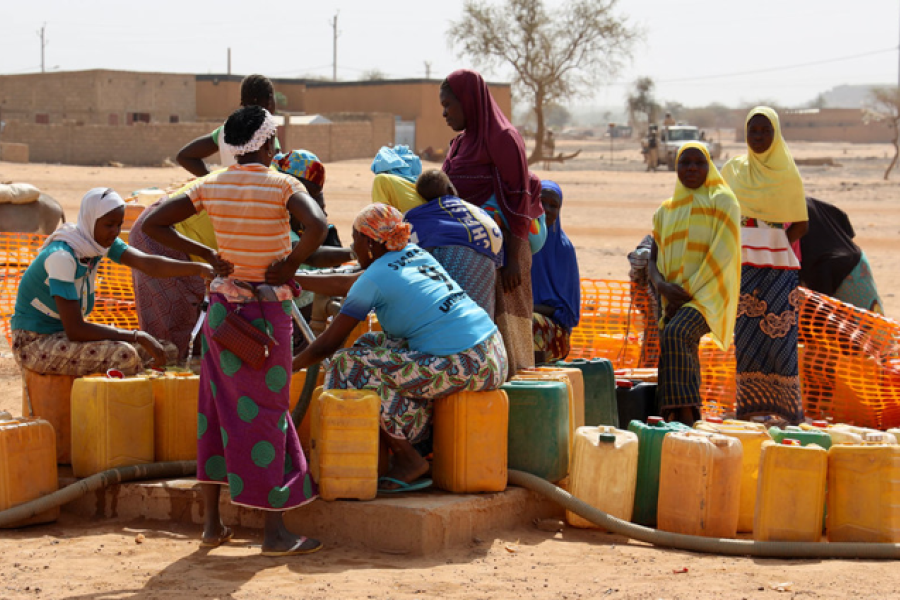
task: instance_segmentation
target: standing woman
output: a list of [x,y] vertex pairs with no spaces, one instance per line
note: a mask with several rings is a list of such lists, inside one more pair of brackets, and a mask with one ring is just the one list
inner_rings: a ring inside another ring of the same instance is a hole
[[722,175],[737,197],[741,208],[741,291],[735,329],[735,348],[737,363],[737,418],[744,419],[755,416],[776,415],[793,424],[803,421],[803,412],[798,365],[799,261],[790,245],[801,238],[808,229],[807,207],[801,177],[781,133],[778,115],[772,108],[760,106],[750,111],[746,123],[747,154],[733,158],[723,167]]
[[570,350],[570,337],[572,329],[580,322],[580,276],[575,248],[562,228],[560,217],[563,194],[559,185],[554,181],[542,180],[541,200],[546,214],[547,238],[543,248],[533,256],[531,272],[534,306],[533,327],[535,362],[552,362],[565,359]]
[[456,70],[440,86],[440,100],[446,122],[454,131],[461,132],[451,142],[443,167],[461,198],[477,206],[497,205],[505,229],[504,240],[505,264],[500,270],[496,291],[495,321],[503,337],[509,360],[510,376],[521,368],[534,366],[532,326],[533,307],[531,277],[532,252],[528,241],[536,218],[544,215],[540,200],[541,187],[539,179],[529,172],[524,142],[515,128],[497,105],[481,75],[471,70]]

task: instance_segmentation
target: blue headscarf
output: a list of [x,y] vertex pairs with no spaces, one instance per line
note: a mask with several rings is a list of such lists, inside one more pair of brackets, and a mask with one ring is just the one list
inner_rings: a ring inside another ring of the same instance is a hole
[[[561,228],[561,214],[552,227],[548,228],[547,239],[542,249],[533,255],[531,274],[534,304],[542,304],[556,308],[551,318],[569,331],[578,324],[580,317],[580,276],[574,246]],[[557,194],[562,204],[563,195],[559,184],[549,180],[542,180],[541,185],[542,191],[551,191]]]
[[414,184],[422,171],[421,159],[406,145],[398,145],[393,147],[383,146],[378,152],[371,166],[372,172],[376,174],[386,173],[396,175]]

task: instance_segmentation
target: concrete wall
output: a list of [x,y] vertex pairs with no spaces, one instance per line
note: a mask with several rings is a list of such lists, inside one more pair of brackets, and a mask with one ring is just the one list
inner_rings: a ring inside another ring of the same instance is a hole
[[[866,123],[863,120],[863,112],[858,109],[809,109],[807,110],[784,110],[779,113],[783,137],[787,141],[874,143],[890,142],[893,138],[893,130],[889,123],[883,121]],[[745,123],[747,111],[735,111],[735,141],[741,142],[745,141]]]
[[[10,121],[3,132],[4,143],[28,144],[31,162],[57,163],[79,165],[102,165],[112,161],[137,166],[157,166],[167,158],[173,160],[182,146],[194,138],[210,133],[214,127],[207,123],[155,124],[136,124],[130,127],[116,127],[97,125],[54,124],[46,125]],[[325,162],[349,159],[373,157],[380,147],[393,142],[393,118],[389,115],[371,115],[368,119],[349,121],[323,125],[292,125],[282,132],[281,138],[285,149],[304,148],[312,150]],[[219,158],[213,155],[209,162],[216,162]]]
[[7,122],[18,121],[34,123],[39,119],[55,124],[67,122],[98,125],[116,124],[122,126],[129,124],[134,113],[148,114],[152,123],[169,123],[173,116],[180,122],[196,122],[196,81],[194,75],[100,70],[60,72],[0,76],[0,118]]

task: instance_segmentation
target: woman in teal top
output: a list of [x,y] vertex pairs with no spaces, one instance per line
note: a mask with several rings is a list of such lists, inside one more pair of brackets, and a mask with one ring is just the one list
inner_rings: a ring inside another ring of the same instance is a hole
[[[418,489],[430,483],[426,480],[413,484],[428,471],[428,463],[412,445],[429,437],[433,400],[464,390],[475,391],[498,389],[507,378],[508,365],[502,337],[489,316],[449,276],[431,254],[409,242],[410,228],[399,211],[385,204],[372,204],[363,209],[353,222],[353,248],[364,271],[360,276],[297,276],[302,285],[315,286],[314,280],[330,279],[328,292],[340,292],[340,280],[351,287],[338,295],[347,295],[340,313],[317,341],[295,357],[293,367],[295,371],[332,356],[326,363],[325,389],[374,389],[381,395],[381,438],[392,452],[393,463],[378,487],[382,492]],[[384,331],[365,334],[350,348],[338,349],[353,329],[374,309]]]
[[[39,254],[23,275],[19,286],[12,323],[14,357],[20,366],[39,373],[81,376],[114,368],[127,375],[137,373],[150,360],[161,366],[167,363],[167,351],[175,352],[174,346],[166,350],[158,340],[143,332],[119,329],[85,321],[93,308],[97,267],[104,255],[118,263],[161,277],[197,275],[212,279],[214,268],[207,264],[188,262],[148,255],[125,244],[119,237],[125,213],[124,201],[114,190],[100,187],[90,190],[82,200],[77,225],[66,224],[48,237]],[[219,259],[215,268],[221,272],[230,272],[230,264]]]

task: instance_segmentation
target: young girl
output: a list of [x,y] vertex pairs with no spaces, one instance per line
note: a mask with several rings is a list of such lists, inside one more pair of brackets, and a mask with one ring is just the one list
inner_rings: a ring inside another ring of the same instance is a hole
[[[119,238],[125,212],[124,200],[112,189],[100,187],[90,190],[82,200],[77,225],[66,224],[48,237],[35,261],[28,267],[20,282],[12,324],[14,357],[20,366],[39,373],[79,376],[116,369],[127,375],[136,374],[152,361],[159,366],[167,364],[167,349],[175,360],[175,347],[164,348],[160,341],[142,331],[125,330],[85,321],[93,309],[97,268],[104,255],[116,262],[158,277],[199,276],[209,279],[213,277],[213,266],[149,255],[130,247]],[[229,266],[215,256],[213,262],[217,272],[226,273]]]

